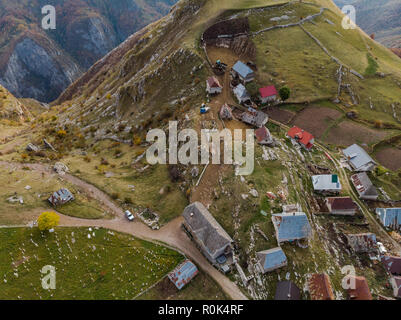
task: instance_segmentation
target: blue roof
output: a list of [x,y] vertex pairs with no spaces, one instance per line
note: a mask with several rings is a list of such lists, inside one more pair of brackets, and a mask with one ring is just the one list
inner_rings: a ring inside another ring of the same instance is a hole
[[281,248],[277,248],[260,252],[257,253],[257,254],[260,260],[261,265],[262,265],[264,270],[270,270],[275,269],[280,267],[287,262],[287,258],[286,258],[285,254]]
[[349,158],[349,161],[355,169],[359,169],[363,166],[372,162],[374,163],[374,161],[367,153],[363,148],[356,144],[355,144],[342,151],[344,155]]
[[198,274],[198,270],[197,268],[190,260],[186,260],[169,274],[168,276],[170,280],[174,283],[176,287],[180,290],[188,283]]
[[401,227],[401,208],[378,208],[377,207],[376,212],[382,224],[386,227],[391,227],[397,229]]
[[239,61],[233,66],[233,70],[239,74],[242,78],[246,78],[254,73],[252,69],[247,66],[247,65],[240,61]]
[[238,86],[234,88],[234,92],[237,97],[245,98],[249,96],[247,91],[245,87],[241,84],[238,85]]
[[307,238],[309,237],[311,231],[311,227],[309,223],[308,219],[305,213],[299,212],[301,213],[287,214],[274,214],[272,218],[274,224],[277,232],[277,238],[278,242],[290,241]]

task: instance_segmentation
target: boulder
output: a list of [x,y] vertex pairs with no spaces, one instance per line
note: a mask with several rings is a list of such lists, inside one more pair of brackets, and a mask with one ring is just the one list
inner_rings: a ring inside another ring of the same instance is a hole
[[60,175],[64,175],[69,172],[69,168],[64,164],[60,162],[57,162],[54,166],[53,168],[56,173]]

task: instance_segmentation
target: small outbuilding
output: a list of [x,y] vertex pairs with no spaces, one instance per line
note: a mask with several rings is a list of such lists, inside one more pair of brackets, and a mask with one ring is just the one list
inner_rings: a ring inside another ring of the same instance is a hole
[[243,103],[249,100],[250,100],[250,96],[247,91],[243,84],[240,84],[233,89],[234,94],[236,97],[239,103]]
[[277,285],[275,296],[275,300],[301,300],[301,292],[300,290],[293,282],[289,281],[279,281]]
[[232,108],[227,104],[224,104],[221,108],[219,113],[221,121],[222,120],[232,120],[233,118]]
[[262,104],[266,104],[270,102],[274,102],[277,98],[278,93],[274,85],[271,86],[267,86],[259,89],[259,97],[262,103]]
[[257,256],[259,260],[258,264],[263,274],[277,269],[283,267],[287,265],[287,259],[282,249],[278,247],[273,249],[262,251],[257,253]]
[[258,144],[263,145],[270,145],[274,144],[274,140],[269,130],[264,126],[263,126],[255,131],[255,136],[258,143]]
[[350,177],[353,184],[359,195],[360,199],[367,200],[377,200],[379,196],[378,191],[369,178],[366,172],[356,174]]
[[324,273],[320,274],[311,274],[308,280],[308,286],[311,298],[311,300],[335,300],[335,299],[332,287],[329,276],[327,274]]
[[207,87],[206,92],[212,95],[215,94],[220,94],[222,91],[223,87],[220,83],[219,80],[215,77],[209,77],[206,82]]
[[190,260],[186,260],[172,271],[168,275],[168,277],[173,284],[180,290],[194,278],[199,272],[196,266]]
[[381,259],[381,261],[383,265],[389,274],[399,276],[401,276],[401,257],[391,256],[382,256]]
[[377,208],[376,211],[377,216],[379,217],[380,221],[384,227],[396,230],[400,230],[401,228],[401,208]]
[[325,199],[325,202],[330,214],[337,215],[351,215],[349,216],[355,215],[358,210],[358,208],[357,204],[353,201],[351,197],[330,197]]
[[57,206],[63,205],[71,201],[75,200],[74,196],[73,195],[68,189],[64,188],[55,192],[50,196],[48,200],[52,205],[56,207]]
[[355,286],[351,286],[351,288],[347,290],[348,296],[350,300],[373,300],[368,284],[368,283],[365,277],[353,276],[349,276],[349,281],[354,282]]
[[233,66],[232,71],[232,75],[239,78],[241,82],[245,84],[254,80],[255,76],[255,74],[253,70],[251,68],[241,61],[239,61]]
[[308,219],[305,213],[301,212],[289,214],[272,214],[272,220],[276,233],[276,237],[279,244],[286,242],[290,242],[298,240],[307,239],[311,236],[311,227]]

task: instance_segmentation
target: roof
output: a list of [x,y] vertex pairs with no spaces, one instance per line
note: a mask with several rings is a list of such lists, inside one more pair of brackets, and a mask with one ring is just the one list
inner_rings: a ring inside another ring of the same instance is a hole
[[186,260],[171,272],[168,275],[169,279],[174,283],[176,287],[180,290],[196,276],[199,272],[197,268],[190,260]]
[[242,78],[246,78],[249,76],[254,74],[254,71],[245,64],[243,62],[239,61],[233,66],[233,68],[232,69],[239,74]]
[[377,248],[377,242],[376,235],[372,233],[364,233],[360,234],[350,234],[346,235],[348,240],[348,243],[355,252],[366,252],[375,251]]
[[401,298],[401,277],[392,277],[391,280],[394,290],[394,296],[398,298]]
[[296,126],[295,126],[289,130],[287,134],[290,137],[297,140],[300,143],[306,146],[307,145],[313,142],[314,138],[314,136],[308,132]]
[[358,169],[372,162],[375,163],[374,161],[363,148],[356,144],[355,144],[342,151],[344,154],[349,160],[349,161],[355,169]]
[[64,188],[55,192],[49,197],[48,201],[55,206],[64,204],[70,201],[74,200],[74,196],[72,194],[68,189]]
[[277,90],[276,90],[275,86],[271,85],[273,86],[267,86],[259,89],[260,94],[262,98],[264,98],[274,96],[278,94]]
[[257,253],[257,256],[262,267],[263,267],[263,271],[266,271],[276,269],[287,263],[287,259],[285,255],[285,254],[281,248],[276,248],[272,249],[263,251]]
[[376,188],[371,181],[368,176],[366,172],[365,172],[354,175],[350,177],[357,191],[360,196],[378,196],[378,193]]
[[401,257],[389,256],[382,256],[381,258],[381,262],[382,262],[385,268],[390,274],[397,275],[401,275]]
[[334,190],[340,191],[342,187],[341,188],[341,184],[339,181],[338,175],[314,175],[316,176],[312,176],[312,180],[313,186],[315,191]]
[[222,87],[219,81],[216,77],[209,77],[207,80],[207,82],[210,88],[222,88]]
[[201,202],[196,202],[184,208],[183,216],[188,225],[189,225],[198,238],[203,244],[204,248],[213,256],[219,249],[232,243],[233,241],[231,237],[227,233],[204,206]]
[[354,201],[349,197],[328,197],[330,198],[326,198],[326,199],[330,205],[332,210],[356,210],[358,207]]
[[291,241],[301,239],[309,238],[311,231],[311,227],[308,220],[306,214],[302,212],[290,214],[275,214],[272,216],[272,220],[277,232],[277,238],[278,242]]
[[366,279],[365,277],[351,276],[349,276],[350,281],[355,280],[355,288],[353,289],[348,289],[348,294],[350,299],[353,300],[372,300],[372,296]]
[[376,214],[377,214],[381,222],[385,227],[389,227],[397,229],[401,227],[401,208],[377,208],[376,210]]
[[238,86],[233,89],[234,93],[237,97],[244,98],[248,98],[249,96],[249,95],[245,87],[241,84],[238,85]]
[[275,300],[301,300],[301,297],[300,290],[293,282],[289,281],[282,281],[278,282],[276,291],[275,296]]
[[270,131],[264,126],[262,126],[262,127],[256,130],[255,133],[256,138],[259,143],[260,143],[267,140],[271,141],[272,139]]
[[329,276],[328,275],[323,273],[324,274],[312,274],[308,280],[309,291],[311,296],[311,300],[335,300],[335,299],[334,295]]
[[220,112],[220,118],[223,120],[229,120],[233,119],[232,109],[231,108],[228,104],[225,104],[221,107]]

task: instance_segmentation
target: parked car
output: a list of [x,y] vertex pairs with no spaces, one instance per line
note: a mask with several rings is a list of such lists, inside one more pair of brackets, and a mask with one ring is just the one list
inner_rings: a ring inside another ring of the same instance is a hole
[[135,220],[133,219],[135,219],[133,214],[128,210],[126,212],[125,210],[125,215],[127,219],[131,222]]

